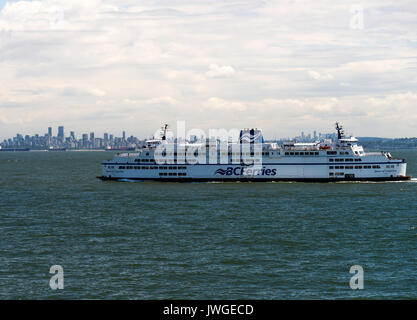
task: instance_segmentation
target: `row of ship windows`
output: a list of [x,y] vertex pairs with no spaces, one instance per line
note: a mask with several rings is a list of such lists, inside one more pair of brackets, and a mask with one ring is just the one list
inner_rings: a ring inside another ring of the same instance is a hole
[[354,158],[336,158],[334,159],[329,159],[329,162],[360,162],[363,160],[359,158],[352,159]]
[[[271,154],[268,152],[227,152],[229,153],[223,152],[217,152],[217,155],[226,156],[245,156],[243,155],[251,156],[255,156],[253,155],[260,156],[258,155],[267,156]],[[177,153],[176,152],[172,153],[166,153],[162,152],[160,155],[164,157],[169,156],[173,157],[171,156],[177,157]],[[211,154],[212,152],[208,153],[206,152],[198,153],[198,151],[194,151],[194,156]],[[137,159],[134,161],[145,161],[146,163],[146,159]],[[185,156],[184,152],[183,154],[179,154],[183,157]],[[270,153],[274,155],[274,152]],[[215,151],[212,153],[216,153],[216,151]],[[276,153],[279,154],[279,152]]]
[[291,155],[289,156],[298,155],[302,156],[307,155],[305,156],[310,155],[315,155],[315,156],[319,155],[319,152],[285,152],[285,155]]
[[184,176],[188,175],[184,172],[180,173],[182,172],[176,173],[177,172],[172,172],[166,173],[168,172],[161,172],[160,171],[159,176]]
[[135,159],[134,162],[144,162],[155,163],[155,160],[153,159]]
[[[337,151],[327,151],[327,154],[330,155],[336,155],[337,153]],[[349,155],[349,152],[345,151],[340,151],[339,154],[342,155]]]
[[337,172],[335,173],[331,172],[330,171],[329,176],[345,176],[345,173],[341,172]]
[[[122,169],[127,169],[146,170],[150,169],[151,170],[155,169],[166,170],[185,170],[186,168],[186,166],[145,166],[120,166],[117,168]],[[107,168],[114,169],[114,166],[110,166]]]
[[381,168],[380,165],[375,165],[371,166],[370,165],[366,166],[329,166],[329,169],[379,169]]

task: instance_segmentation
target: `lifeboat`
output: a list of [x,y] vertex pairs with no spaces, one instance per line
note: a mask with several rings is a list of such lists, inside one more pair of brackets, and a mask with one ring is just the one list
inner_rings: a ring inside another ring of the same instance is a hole
[[332,149],[331,148],[331,146],[320,146],[319,149],[324,150]]

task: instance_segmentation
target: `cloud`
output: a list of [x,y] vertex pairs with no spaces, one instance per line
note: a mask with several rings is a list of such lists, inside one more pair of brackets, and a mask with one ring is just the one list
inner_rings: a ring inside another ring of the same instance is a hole
[[18,131],[32,133],[52,125],[63,125],[79,132],[89,128],[100,132],[124,129],[140,137],[152,133],[165,121],[187,120],[203,128],[257,126],[277,136],[290,136],[304,130],[325,128],[332,130],[334,120],[339,119],[361,135],[415,135],[415,109],[417,50],[416,46],[417,4],[410,0],[405,0],[398,4],[388,0],[368,0],[364,6],[364,30],[355,30],[350,27],[352,16],[350,1],[235,0],[229,1],[143,0],[139,1],[93,0],[39,0],[8,2],[0,12],[0,140],[11,137]]
[[177,103],[177,102],[174,98],[170,97],[155,97],[157,98],[152,98],[145,101],[145,103],[150,104],[160,104],[173,105]]
[[327,73],[321,73],[316,71],[310,70],[308,71],[308,75],[312,78],[316,80],[332,80],[334,78],[331,74]]
[[209,71],[207,71],[206,75],[211,78],[225,78],[232,77],[235,73],[235,71],[233,67],[229,66],[219,66],[215,64],[211,64],[209,67]]
[[226,111],[234,111],[232,110],[242,111],[246,109],[246,106],[242,103],[241,102],[229,101],[219,98],[215,97],[211,97],[206,101],[204,105],[208,108],[217,110],[215,109]]

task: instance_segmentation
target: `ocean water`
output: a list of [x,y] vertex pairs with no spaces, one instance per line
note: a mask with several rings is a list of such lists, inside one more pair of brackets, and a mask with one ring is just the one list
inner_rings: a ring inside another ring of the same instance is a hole
[[[386,299],[417,298],[417,181],[386,183],[338,183],[320,184],[298,183],[207,183],[103,182],[95,178],[100,174],[100,162],[114,155],[104,152],[26,152],[18,153],[0,152],[0,299],[357,299]],[[351,265],[361,265],[364,270],[364,290],[352,290],[349,285]],[[50,290],[51,265],[61,265],[64,270],[64,290]],[[417,150],[393,151],[394,156],[407,158],[408,173],[417,177]]]

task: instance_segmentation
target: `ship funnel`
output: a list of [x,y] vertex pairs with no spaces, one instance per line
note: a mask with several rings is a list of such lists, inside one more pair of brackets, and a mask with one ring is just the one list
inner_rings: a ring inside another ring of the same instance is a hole
[[239,139],[240,143],[264,143],[264,140],[262,132],[260,129],[244,129],[240,131]]

